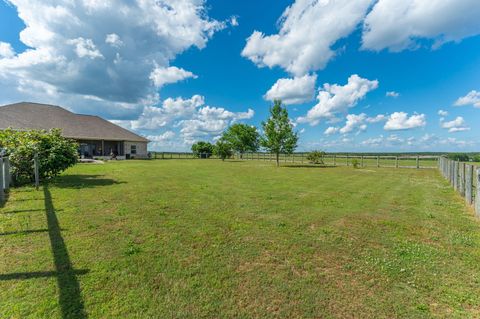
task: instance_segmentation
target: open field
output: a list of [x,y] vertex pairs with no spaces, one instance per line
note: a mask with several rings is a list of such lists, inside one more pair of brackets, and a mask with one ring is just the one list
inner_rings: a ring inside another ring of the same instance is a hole
[[370,168],[356,170],[350,167],[322,168],[299,164],[275,168],[273,163],[260,161],[176,160],[162,161],[114,161],[103,165],[78,165],[56,180],[36,191],[30,187],[13,189],[4,208],[0,208],[0,318],[110,318],[479,318],[480,312],[480,224],[437,170]]

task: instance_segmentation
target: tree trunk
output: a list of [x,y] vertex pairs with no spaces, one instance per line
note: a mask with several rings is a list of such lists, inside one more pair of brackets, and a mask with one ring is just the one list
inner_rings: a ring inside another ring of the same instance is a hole
[[279,167],[279,153],[276,153],[276,166]]

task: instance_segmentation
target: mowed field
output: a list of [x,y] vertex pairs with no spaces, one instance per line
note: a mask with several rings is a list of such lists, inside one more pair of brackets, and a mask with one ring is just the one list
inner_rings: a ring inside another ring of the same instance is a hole
[[432,318],[480,318],[480,224],[461,199],[435,169],[354,168],[350,167],[322,168],[297,164],[277,168],[270,162],[252,161],[181,160],[121,161],[99,165],[77,165],[38,191],[30,187],[14,188],[5,207],[0,208],[0,318]]

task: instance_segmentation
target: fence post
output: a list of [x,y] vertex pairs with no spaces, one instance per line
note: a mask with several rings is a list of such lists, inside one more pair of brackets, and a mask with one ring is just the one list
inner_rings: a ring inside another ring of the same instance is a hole
[[39,188],[39,167],[38,158],[38,154],[35,154],[34,157],[34,166],[35,184],[36,190],[40,189]]
[[348,162],[349,158],[349,156],[347,153],[346,158],[346,165],[349,166],[349,160]]
[[8,190],[11,184],[10,165],[9,159],[8,157],[4,157],[3,161],[4,185],[4,189]]
[[465,163],[460,163],[459,170],[459,191],[462,196],[465,196]]
[[456,161],[454,163],[454,169],[453,182],[453,186],[456,192],[457,191],[459,190],[458,186],[459,168],[459,163],[460,162]]
[[336,166],[336,154],[334,154],[333,157],[333,165]]
[[364,165],[364,156],[361,156],[361,166],[363,169]]
[[476,179],[476,183],[477,187],[476,188],[475,205],[475,209],[477,216],[480,216],[480,168],[476,168],[476,175],[475,173]]
[[472,205],[473,201],[473,166],[467,164],[465,167],[465,200],[467,204],[468,205]]
[[3,171],[3,159],[4,158],[0,157],[0,204],[4,202],[5,198],[4,185],[3,186],[4,180]]
[[379,162],[380,158],[381,157],[377,156],[377,168],[381,167],[380,166],[380,160]]
[[395,161],[395,167],[398,168],[399,168],[398,156],[396,156]]
[[416,168],[419,169],[420,168],[419,161],[419,156],[417,156],[416,159]]

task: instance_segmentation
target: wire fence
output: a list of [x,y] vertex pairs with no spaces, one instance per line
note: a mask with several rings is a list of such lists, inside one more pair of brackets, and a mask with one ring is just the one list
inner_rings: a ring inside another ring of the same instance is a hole
[[439,160],[439,169],[441,173],[450,183],[453,187],[461,196],[465,198],[466,204],[474,207],[477,216],[480,216],[480,168],[474,165],[451,160],[445,157],[441,157]]
[[[407,168],[438,168],[438,156],[426,156],[398,155],[394,156],[370,155],[351,155],[325,154],[322,159],[324,165],[333,166],[353,166],[354,164],[361,167],[384,167]],[[189,152],[156,152],[152,154],[152,159],[219,159],[219,157],[208,153],[202,153],[196,154]],[[275,153],[256,152],[250,153],[237,154],[231,159],[242,160],[276,161]],[[279,161],[283,163],[293,163],[308,164],[310,160],[306,159],[309,153],[293,153],[291,154],[279,154]]]

